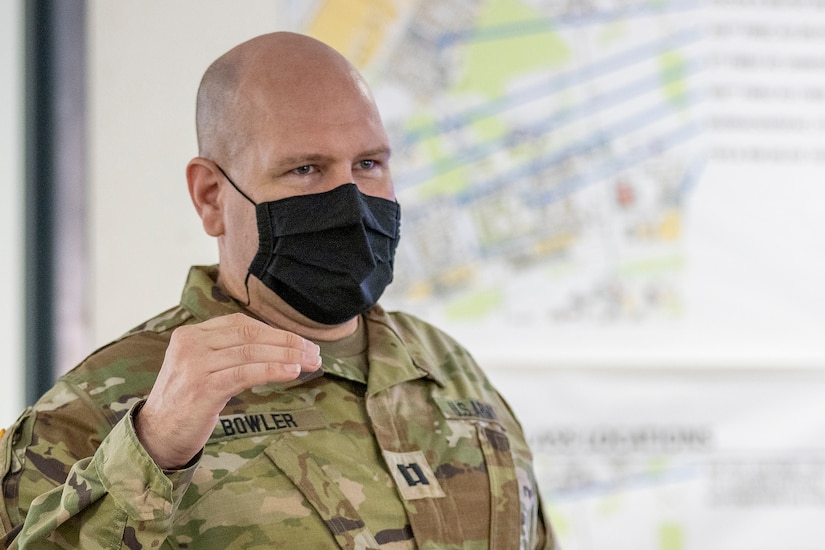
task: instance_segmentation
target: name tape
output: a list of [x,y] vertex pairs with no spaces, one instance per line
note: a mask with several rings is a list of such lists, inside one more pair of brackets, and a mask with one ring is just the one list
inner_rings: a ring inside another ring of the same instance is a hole
[[298,409],[300,410],[251,413],[220,416],[211,436],[210,440],[255,436],[270,433],[292,431],[305,431],[325,428],[327,424],[321,413],[314,409]]
[[455,400],[443,398],[435,398],[436,403],[444,416],[449,419],[473,419],[498,422],[499,418],[496,410],[493,405],[478,400],[470,399],[465,399]]

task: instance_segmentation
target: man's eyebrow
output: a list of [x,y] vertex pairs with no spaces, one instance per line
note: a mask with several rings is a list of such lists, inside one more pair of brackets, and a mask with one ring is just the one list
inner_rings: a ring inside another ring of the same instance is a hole
[[[314,153],[307,153],[287,156],[282,158],[277,161],[278,167],[297,167],[311,164],[319,162],[328,162],[334,160],[333,156]],[[389,157],[391,154],[391,149],[388,147],[379,147],[377,148],[368,150],[361,152],[354,158],[359,158],[380,157],[378,156]]]
[[279,159],[277,162],[278,166],[285,167],[291,167],[307,165],[312,163],[328,161],[332,160],[332,157],[327,155],[310,153],[304,154],[293,155]]
[[387,157],[391,156],[391,149],[388,147],[379,147],[379,148],[368,150],[363,152],[358,155],[358,157],[364,157],[383,156]]

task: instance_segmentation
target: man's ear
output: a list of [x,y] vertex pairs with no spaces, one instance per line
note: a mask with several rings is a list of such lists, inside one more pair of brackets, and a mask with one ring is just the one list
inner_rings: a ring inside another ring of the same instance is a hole
[[190,196],[203,225],[205,231],[209,236],[218,237],[224,233],[224,209],[220,197],[221,182],[222,176],[214,162],[202,157],[194,157],[187,166],[186,174]]

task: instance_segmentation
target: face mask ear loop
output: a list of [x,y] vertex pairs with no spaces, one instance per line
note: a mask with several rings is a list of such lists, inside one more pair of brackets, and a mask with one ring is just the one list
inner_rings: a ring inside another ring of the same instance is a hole
[[216,162],[215,165],[221,173],[237,192],[241,194],[244,198],[257,207],[257,204],[246,194],[240,189],[228,175]]
[[[257,207],[257,204],[239,188],[223,169],[217,163],[213,163],[237,192],[239,193],[252,204]],[[244,306],[248,308],[251,302],[250,291],[249,293],[248,283],[251,272],[247,271],[244,283],[245,288],[247,296],[247,300]]]
[[248,308],[250,304],[251,300],[248,285],[249,278],[251,274],[251,272],[247,271],[244,284],[247,296],[246,304],[245,302],[244,306]]

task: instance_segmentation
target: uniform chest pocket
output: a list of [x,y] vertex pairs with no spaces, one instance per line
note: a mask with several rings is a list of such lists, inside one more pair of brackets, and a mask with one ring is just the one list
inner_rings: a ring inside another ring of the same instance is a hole
[[[489,538],[489,549],[510,549],[516,547],[521,537],[521,484],[509,437],[499,418],[498,410],[492,405],[481,400],[434,398],[449,428],[446,442],[449,449],[445,449],[445,456],[453,456],[460,460],[472,461],[471,453],[478,453],[482,462],[479,469],[486,475],[489,495],[489,511],[485,518],[477,517],[476,521],[484,524],[485,539]],[[436,472],[442,477],[450,476],[450,469],[442,466]],[[445,485],[455,490],[463,489],[447,478]],[[475,527],[467,525],[467,531],[472,530],[478,536],[480,524]],[[485,484],[472,482],[474,489],[478,490]],[[476,451],[470,451],[465,445],[477,446]],[[462,514],[462,521],[467,521],[466,514]],[[463,469],[453,467],[453,471]],[[465,468],[469,472],[475,468]],[[478,498],[479,503],[484,499]]]
[[370,550],[380,548],[352,506],[337,486],[317,464],[311,453],[293,441],[294,437],[313,439],[329,431],[329,426],[321,412],[313,408],[273,411],[252,411],[223,415],[219,418],[179,510],[170,542],[174,548],[222,549],[261,548],[329,548],[335,545],[347,549]]
[[[333,480],[328,477],[309,452],[292,442],[292,434],[286,432],[272,436],[259,433],[253,436],[225,438],[208,446],[176,518],[174,532],[170,539],[173,548],[221,549],[272,548],[328,548],[337,547],[354,550],[372,550],[380,547],[355,510]],[[237,430],[243,430],[242,425],[233,420],[232,425]]]
[[272,461],[292,482],[321,518],[341,548],[356,550],[370,550],[380,548],[378,543],[353,505],[341,491],[336,483],[327,476],[310,454],[294,445],[289,438],[281,438],[266,449],[265,453]]

